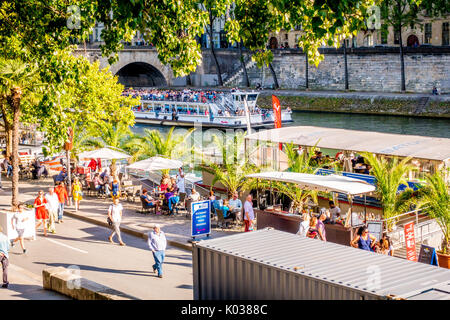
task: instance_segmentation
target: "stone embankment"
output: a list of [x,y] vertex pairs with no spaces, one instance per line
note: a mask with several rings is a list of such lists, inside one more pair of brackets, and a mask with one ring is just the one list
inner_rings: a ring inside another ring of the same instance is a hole
[[287,90],[264,90],[258,100],[258,106],[266,108],[272,108],[271,95],[274,94],[278,96],[283,107],[290,107],[292,110],[349,113],[374,114],[431,117],[450,118],[450,95],[438,95],[438,96],[419,94],[370,93],[350,92],[293,91]]

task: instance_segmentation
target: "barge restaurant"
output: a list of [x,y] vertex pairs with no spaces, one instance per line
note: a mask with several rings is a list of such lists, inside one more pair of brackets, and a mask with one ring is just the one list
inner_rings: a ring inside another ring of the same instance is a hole
[[[410,187],[423,182],[423,174],[449,168],[450,150],[450,139],[351,130],[326,128],[309,126],[295,126],[261,131],[246,136],[245,140],[246,156],[251,158],[256,164],[265,166],[275,171],[263,173],[256,177],[262,180],[277,180],[286,183],[296,183],[302,177],[287,177],[292,172],[285,172],[288,168],[287,155],[278,148],[279,144],[293,144],[301,147],[307,151],[314,146],[334,159],[337,154],[342,153],[343,157],[348,160],[352,155],[362,152],[367,152],[388,157],[411,158],[411,163],[416,166],[419,170],[410,172],[407,180]],[[380,225],[376,229],[382,232],[387,232],[382,209],[380,202],[369,192],[362,192],[358,195],[354,194],[350,196],[351,192],[344,192],[328,187],[328,192],[324,192],[317,185],[325,185],[319,175],[332,175],[334,180],[338,177],[355,178],[375,186],[375,177],[365,174],[353,173],[351,164],[346,166],[343,173],[330,170],[319,169],[316,177],[308,177],[310,190],[322,191],[319,195],[317,204],[310,203],[307,207],[308,211],[319,212],[320,208],[328,208],[328,201],[332,198],[343,214],[351,211],[351,223],[342,225],[327,224],[327,238],[333,238],[332,242],[348,245],[358,225],[371,223],[373,227]],[[257,197],[257,214],[258,228],[272,226],[279,230],[295,233],[301,220],[300,215],[283,211],[282,197],[277,197],[277,191],[272,189],[261,191]],[[411,213],[404,213],[397,226],[401,228],[402,224],[411,219],[417,223],[430,219],[415,210]]]

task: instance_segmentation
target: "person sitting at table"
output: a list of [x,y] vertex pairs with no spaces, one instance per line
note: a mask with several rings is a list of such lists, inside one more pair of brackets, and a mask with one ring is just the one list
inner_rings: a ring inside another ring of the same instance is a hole
[[221,208],[223,213],[224,219],[231,218],[232,218],[234,222],[236,219],[236,213],[232,211],[230,207],[229,200],[224,200],[224,202],[222,208]]
[[215,194],[214,196],[214,192],[215,191],[211,190],[210,189],[209,200],[214,201],[216,198]]
[[155,200],[150,196],[148,194],[148,190],[143,188],[141,198],[144,202],[146,204],[146,208],[153,208],[155,207],[157,215],[159,212],[159,208],[160,202],[156,200]]
[[232,198],[228,200],[230,209],[230,211],[235,214],[235,218],[241,218],[242,207],[242,203],[240,199],[238,197],[238,193],[236,190],[233,194]]
[[191,193],[188,198],[192,200],[193,201],[199,201],[200,199],[200,195],[196,190],[194,187],[191,192]]
[[161,180],[160,185],[160,190],[162,191],[166,191],[170,185],[171,182],[170,181],[169,177],[166,175],[164,175]]
[[174,191],[171,197],[169,198],[168,199],[169,215],[173,215],[173,212],[176,205],[179,201],[178,191]]
[[112,199],[114,200],[116,198],[120,198],[120,184],[118,179],[115,175],[111,184],[111,191]]
[[99,194],[103,192],[103,181],[100,179],[99,174],[100,173],[95,173],[93,180],[94,185],[96,190]]
[[177,191],[178,193],[179,189],[176,183],[176,180],[173,176],[171,179],[171,190],[173,191]]
[[54,179],[55,183],[58,182],[62,182],[66,179],[67,175],[67,171],[65,167],[63,167],[61,171],[59,173]]

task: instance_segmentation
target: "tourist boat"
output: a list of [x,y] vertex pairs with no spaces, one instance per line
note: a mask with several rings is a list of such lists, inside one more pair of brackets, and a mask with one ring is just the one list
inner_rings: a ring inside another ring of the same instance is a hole
[[[258,108],[256,103],[260,92],[252,91],[236,91],[229,93],[218,93],[214,96],[205,94],[200,97],[199,101],[194,102],[190,101],[158,100],[150,100],[146,97],[141,97],[141,105],[134,108],[135,119],[136,123],[175,126],[194,126],[198,124],[204,127],[243,129],[247,128],[247,120],[244,103],[246,99],[250,115],[250,123],[252,128],[265,127],[273,127],[274,121],[274,117],[273,112]],[[287,109],[281,111],[282,119],[282,123],[292,122],[291,111]]]

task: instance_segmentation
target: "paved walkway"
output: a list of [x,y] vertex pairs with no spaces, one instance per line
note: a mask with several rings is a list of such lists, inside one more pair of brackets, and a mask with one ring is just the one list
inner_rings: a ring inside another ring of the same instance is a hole
[[42,277],[36,275],[16,265],[10,264],[8,269],[10,286],[6,289],[4,288],[0,288],[0,300],[67,300],[70,298],[52,291],[45,290],[42,286]]
[[[186,249],[191,249],[191,244],[189,243],[191,230],[190,219],[185,217],[184,213],[180,212],[178,216],[169,216],[150,214],[143,214],[139,213],[141,205],[138,197],[134,203],[122,201],[124,208],[123,218],[121,226],[122,230],[142,238],[152,227],[156,223],[160,224],[167,237],[169,244]],[[65,214],[93,223],[106,227],[107,212],[108,208],[111,203],[111,198],[104,199],[95,197],[89,197],[85,194],[80,206],[80,210],[76,213],[73,206],[66,206]],[[19,201],[24,202],[31,203],[37,195],[38,190],[42,190],[47,191],[49,187],[53,185],[53,179],[21,181]],[[10,207],[10,190],[11,182],[8,180],[3,180],[3,190],[0,194],[0,209],[5,209]],[[229,235],[238,232],[243,231],[243,228],[228,230],[217,229],[213,228],[210,238],[214,238]]]

